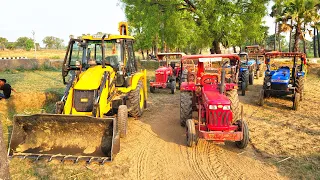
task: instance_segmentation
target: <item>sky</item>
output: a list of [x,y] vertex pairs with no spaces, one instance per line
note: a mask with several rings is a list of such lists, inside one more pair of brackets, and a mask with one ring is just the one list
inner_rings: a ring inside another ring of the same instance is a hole
[[[68,44],[69,35],[79,36],[86,33],[94,34],[98,32],[102,32],[114,34],[118,34],[118,22],[126,20],[123,8],[122,7],[118,0],[57,0],[53,1],[43,0],[0,0],[0,37],[4,37],[8,39],[8,41],[13,42],[18,38],[24,36],[33,38],[32,31],[34,31],[36,42],[43,46],[42,40],[46,36],[53,36],[64,39],[64,44]],[[274,20],[270,17],[264,17],[265,24],[269,26],[269,34],[273,34],[274,30]],[[270,12],[272,4],[271,2],[268,6],[269,13]]]

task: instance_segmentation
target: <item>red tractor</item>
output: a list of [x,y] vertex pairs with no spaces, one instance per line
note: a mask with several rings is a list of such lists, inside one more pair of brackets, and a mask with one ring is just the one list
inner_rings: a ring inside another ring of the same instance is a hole
[[[238,67],[239,56],[232,54],[214,54],[210,55],[187,55],[182,57],[182,63],[187,60],[197,60],[197,75],[196,82],[181,82],[180,117],[180,122],[182,126],[186,126],[187,145],[191,147],[201,138],[217,142],[234,141],[239,148],[244,148],[247,146],[249,139],[249,130],[247,124],[242,117],[242,110],[239,101],[237,92],[238,84],[233,80],[233,76],[236,76],[233,71]],[[198,113],[197,119],[192,119],[192,113],[195,109]]]
[[176,82],[180,83],[181,75],[180,77],[180,72],[181,68],[180,64],[182,56],[186,54],[183,53],[158,53],[157,56],[159,63],[159,67],[155,72],[155,80],[150,82],[150,93],[154,93],[156,88],[160,89],[164,88],[168,88],[170,89],[172,94],[174,94],[176,90]]

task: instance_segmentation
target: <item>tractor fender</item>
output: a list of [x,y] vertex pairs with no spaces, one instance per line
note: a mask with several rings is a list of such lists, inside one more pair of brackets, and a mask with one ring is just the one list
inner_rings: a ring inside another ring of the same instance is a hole
[[182,82],[180,86],[180,91],[195,91],[196,87],[195,83],[193,82]]

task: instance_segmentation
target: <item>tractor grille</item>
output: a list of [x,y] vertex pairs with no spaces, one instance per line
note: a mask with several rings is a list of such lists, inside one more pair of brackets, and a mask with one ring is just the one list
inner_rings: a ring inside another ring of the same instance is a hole
[[225,126],[229,126],[230,124],[231,115],[231,111],[227,111],[221,110],[223,111],[210,111],[209,114],[209,124],[210,124],[217,127],[220,126],[218,127]]
[[283,83],[280,84],[276,84],[272,83],[271,85],[271,89],[276,90],[286,90],[287,88],[287,84],[283,84]]
[[157,74],[156,75],[156,82],[166,82],[166,78],[164,77],[167,77],[163,74],[159,74],[161,73]]
[[93,90],[75,90],[74,93],[73,105],[76,110],[76,111],[81,112],[91,112],[93,109],[93,104],[95,95],[95,91]]

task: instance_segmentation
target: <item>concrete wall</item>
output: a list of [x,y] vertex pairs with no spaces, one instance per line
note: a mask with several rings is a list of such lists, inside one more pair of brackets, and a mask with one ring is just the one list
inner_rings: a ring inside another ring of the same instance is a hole
[[3,71],[7,69],[17,69],[21,68],[22,69],[37,69],[43,67],[50,67],[59,68],[62,66],[63,60],[59,60],[41,59],[2,59],[4,60],[0,60],[0,71]]

